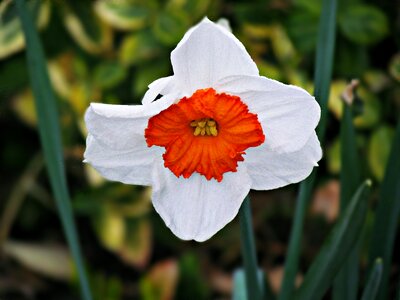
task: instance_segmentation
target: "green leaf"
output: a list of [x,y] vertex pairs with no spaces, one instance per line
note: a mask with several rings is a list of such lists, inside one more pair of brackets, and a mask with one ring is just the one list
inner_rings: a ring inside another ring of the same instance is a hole
[[[185,0],[182,8],[190,15],[192,19],[195,19],[200,18],[207,14],[207,10],[210,5],[210,3],[213,1],[209,0],[204,0],[200,1],[196,0]],[[182,2],[180,1],[176,1],[177,3]]]
[[[0,59],[6,58],[10,55],[19,51],[24,48],[25,42],[23,37],[23,33],[21,29],[21,24],[18,18],[14,3],[11,1],[2,1],[0,4]],[[50,1],[32,1],[27,5],[27,9],[33,14],[33,17],[38,28],[42,28],[46,26],[48,22],[50,14]]]
[[14,97],[12,107],[20,119],[28,125],[34,127],[36,126],[37,122],[37,116],[35,110],[35,106],[33,97],[32,92],[30,89],[26,89],[21,92],[17,95]]
[[283,27],[279,25],[271,26],[271,38],[272,46],[274,53],[276,57],[282,64],[286,64],[288,66],[296,66],[299,61],[299,57],[297,52]]
[[[246,276],[246,275],[243,269],[239,269],[234,272],[233,277],[233,290],[232,295],[233,295],[232,299],[235,300],[245,300],[249,299],[247,295]],[[262,288],[265,289],[265,276],[262,270],[258,270],[257,273],[257,279],[259,283]],[[266,296],[262,299],[269,300],[274,299],[274,297],[271,291],[267,291],[269,296]],[[266,294],[265,290],[264,291],[263,289],[263,294]]]
[[138,70],[134,79],[133,90],[133,94],[138,97],[142,97],[148,87],[148,85],[158,78],[168,76],[169,74],[169,66],[167,61],[163,60],[164,61],[157,60],[145,65],[141,66]]
[[210,294],[204,279],[201,274],[201,270],[199,262],[197,257],[192,254],[186,254],[180,259],[179,266],[179,280],[178,285],[176,291],[175,299],[193,299],[194,295],[196,300],[210,299]]
[[233,5],[232,10],[234,14],[236,19],[243,23],[261,24],[265,25],[266,21],[270,16],[271,10],[269,6],[262,2],[256,1],[238,2]]
[[374,176],[380,181],[382,181],[385,173],[385,167],[387,163],[390,153],[391,141],[394,135],[394,129],[388,126],[383,125],[374,131],[371,136],[368,147],[368,159],[369,165]]
[[119,53],[119,58],[120,62],[124,65],[133,65],[145,62],[150,60],[158,56],[161,52],[162,48],[158,42],[154,37],[151,31],[147,30],[141,30],[143,31],[126,36],[122,41]]
[[294,0],[293,3],[294,5],[303,9],[310,13],[315,15],[319,15],[321,12],[322,6],[322,2],[318,0]]
[[94,83],[101,88],[106,89],[112,88],[118,85],[125,79],[127,75],[127,71],[124,66],[123,66],[117,62],[109,61],[111,62],[103,62],[98,65],[94,70]]
[[87,278],[84,270],[80,247],[78,240],[78,236],[73,218],[69,194],[66,181],[63,159],[63,151],[61,141],[61,135],[55,98],[51,87],[48,73],[46,69],[46,62],[39,37],[28,11],[23,0],[16,0],[17,7],[26,41],[28,66],[38,120],[39,133],[49,176],[52,188],[67,240],[69,244],[71,252],[77,267],[81,285],[82,298],[88,300],[92,299]]
[[336,138],[329,146],[326,151],[326,159],[328,171],[332,174],[339,174],[341,167],[341,163],[340,152],[341,146],[340,139]]
[[174,11],[163,12],[159,14],[156,19],[155,23],[153,27],[153,32],[156,38],[162,43],[168,46],[176,45],[180,40],[183,36],[190,24],[188,16],[181,10],[172,10]]
[[339,16],[339,26],[343,34],[350,40],[358,44],[367,45],[376,43],[387,35],[389,31],[388,21],[386,15],[380,10],[374,6],[363,4],[356,4],[343,11]]
[[400,82],[400,54],[396,54],[391,60],[390,62],[389,69],[390,74],[399,82]]
[[385,175],[380,190],[380,197],[375,217],[374,226],[371,240],[369,257],[370,265],[378,257],[383,258],[383,266],[389,266],[384,268],[382,276],[382,283],[379,289],[379,294],[378,299],[386,299],[390,269],[394,244],[394,242],[398,228],[398,222],[400,211],[400,155],[400,123],[399,121],[395,134],[390,153],[389,159],[386,165]]
[[71,5],[67,1],[57,2],[61,10],[64,24],[72,37],[78,45],[91,54],[98,54],[110,50],[112,46],[112,33],[109,27],[97,17],[94,12],[90,1],[86,0],[82,0]]
[[263,295],[262,286],[259,281],[258,276],[258,269],[256,251],[255,245],[251,211],[250,202],[250,198],[248,194],[243,202],[241,207],[239,211],[239,216],[241,236],[242,252],[244,265],[246,284],[247,295],[247,299],[261,300]]
[[370,55],[368,51],[368,48],[362,45],[356,45],[352,42],[346,39],[341,38],[338,42],[337,51],[335,55],[338,59],[339,58],[335,64],[335,73],[338,78],[361,78],[368,69],[370,65]]
[[357,94],[362,102],[362,109],[361,114],[354,118],[354,122],[357,128],[369,128],[373,127],[379,123],[381,116],[381,103],[375,94],[366,89],[361,86],[357,91]]
[[96,234],[103,247],[113,252],[124,262],[136,268],[142,268],[146,266],[150,257],[152,248],[152,229],[150,220],[146,217],[151,207],[150,194],[150,189],[136,186],[107,183],[102,186],[90,190],[86,190],[81,193],[76,195],[73,202],[75,212],[90,217]]
[[[336,15],[337,4],[336,0],[324,0],[320,20],[316,58],[315,72],[314,76],[315,96],[321,107],[321,120],[317,132],[320,142],[323,143],[326,128],[327,108],[334,56]],[[280,300],[287,300],[291,299],[294,288],[295,279],[298,269],[301,239],[305,214],[312,191],[316,175],[314,170],[306,180],[301,183],[298,196],[293,224],[292,225],[288,251],[286,257],[284,276],[279,297]]]
[[372,300],[376,299],[377,294],[378,290],[381,280],[383,268],[383,262],[381,258],[377,258],[374,263],[374,264],[370,273],[365,287],[362,296],[361,300]]
[[123,297],[124,290],[124,286],[119,278],[109,274],[105,274],[96,270],[97,271],[92,271],[90,275],[90,279],[91,285],[97,287],[93,292],[94,299],[121,300]]
[[[352,107],[343,101],[343,117],[341,123],[340,135],[341,155],[340,192],[340,214],[344,212],[357,188],[361,182],[361,170],[358,155],[355,131],[353,123]],[[333,299],[342,300],[355,300],[357,296],[358,276],[359,270],[359,263],[358,246],[356,246],[348,256],[339,273],[335,280],[333,288]]]
[[314,50],[316,45],[317,41],[316,37],[318,32],[318,16],[307,12],[299,11],[289,15],[286,26],[289,35],[297,49],[301,52],[310,52]]
[[348,83],[344,80],[334,80],[331,85],[330,94],[328,102],[328,106],[329,110],[333,113],[335,117],[339,120],[342,118],[343,110],[343,102],[341,98],[342,93],[345,91],[347,84]]
[[294,300],[306,300],[321,299],[330,286],[337,273],[358,240],[365,220],[367,209],[367,197],[369,193],[371,183],[368,179],[360,186],[347,207],[345,211],[340,217],[337,223],[324,243],[318,255],[307,272],[303,282],[299,289],[295,294]]
[[148,8],[137,4],[131,1],[127,0],[110,1],[106,0],[100,0],[95,3],[94,6],[96,12],[104,21],[108,23],[115,28],[122,30],[137,30],[143,28],[147,23],[150,18],[150,12]]
[[104,0],[100,0],[95,3],[95,9],[98,15],[105,21],[115,28],[123,30],[137,30],[143,28],[146,24],[150,16],[150,12],[148,8],[144,6],[136,4],[131,1],[127,0],[112,1]]

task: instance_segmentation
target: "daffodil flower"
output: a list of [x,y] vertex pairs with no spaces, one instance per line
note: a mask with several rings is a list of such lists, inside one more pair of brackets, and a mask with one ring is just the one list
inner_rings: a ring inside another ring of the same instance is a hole
[[322,156],[321,147],[315,132],[320,116],[320,107],[312,96],[303,89],[260,76],[257,66],[246,51],[244,46],[229,30],[206,19],[188,31],[171,54],[171,59],[174,75],[159,79],[150,84],[141,105],[112,105],[92,103],[86,113],[85,119],[88,131],[85,159],[107,179],[130,184],[152,186],[152,202],[156,210],[173,233],[181,239],[202,241],[207,240],[234,218],[249,190],[270,190],[301,181],[307,177]]

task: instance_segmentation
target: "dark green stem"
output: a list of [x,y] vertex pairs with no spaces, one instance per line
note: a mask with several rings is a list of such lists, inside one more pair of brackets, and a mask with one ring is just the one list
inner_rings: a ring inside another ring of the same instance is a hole
[[[321,119],[317,130],[317,134],[321,144],[323,143],[327,124],[327,102],[329,97],[329,93],[334,57],[336,19],[337,0],[323,0],[323,4],[322,9],[319,28],[314,79],[314,84],[315,88],[314,95],[321,107]],[[300,245],[305,214],[311,194],[316,175],[315,169],[310,176],[305,180],[301,184],[296,206],[296,210],[293,223],[285,267],[284,277],[279,298],[279,300],[291,300],[294,289],[295,278],[297,273],[300,254]]]
[[246,281],[247,296],[249,300],[262,300],[261,290],[257,274],[258,273],[258,269],[256,252],[254,236],[252,222],[252,217],[251,213],[250,200],[249,196],[246,196],[240,209],[239,214],[240,219],[241,241]]

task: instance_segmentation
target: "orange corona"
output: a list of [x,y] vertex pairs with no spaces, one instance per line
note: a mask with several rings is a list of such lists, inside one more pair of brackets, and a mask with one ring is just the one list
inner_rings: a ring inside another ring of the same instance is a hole
[[164,166],[170,169],[177,177],[182,176],[187,179],[195,172],[202,174],[209,180],[214,178],[218,181],[222,181],[224,172],[235,172],[239,161],[243,161],[246,148],[260,146],[266,140],[263,131],[256,114],[250,113],[246,104],[243,103],[239,97],[222,93],[218,93],[212,88],[198,90],[190,97],[185,97],[175,104],[149,119],[148,125],[144,132],[148,147],[157,146],[165,147],[166,151],[163,155]]

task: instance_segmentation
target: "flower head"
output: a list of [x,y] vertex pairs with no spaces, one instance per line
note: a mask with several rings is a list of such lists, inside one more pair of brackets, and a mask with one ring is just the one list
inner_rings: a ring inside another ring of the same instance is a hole
[[[285,84],[260,76],[257,67],[241,43],[226,28],[205,19],[189,30],[171,54],[174,75],[159,79],[150,84],[141,105],[111,105],[92,103],[86,113],[85,120],[89,132],[85,154],[85,161],[91,164],[106,178],[124,183],[152,186],[152,200],[154,207],[174,234],[183,239],[207,240],[235,217],[244,198],[250,189],[261,190],[273,189],[301,181],[308,176],[322,156],[321,148],[315,132],[320,116],[320,109],[314,98],[303,89]],[[163,96],[156,101],[158,95]]]

